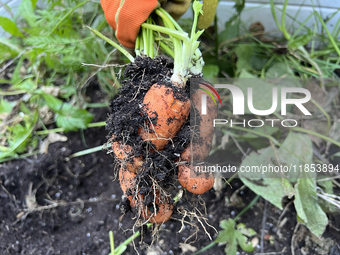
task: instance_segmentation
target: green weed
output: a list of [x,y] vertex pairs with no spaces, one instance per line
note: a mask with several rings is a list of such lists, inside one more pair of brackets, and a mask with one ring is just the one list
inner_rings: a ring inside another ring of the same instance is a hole
[[[36,6],[36,1],[24,0],[19,7],[19,13],[12,18],[0,17],[0,26],[10,34],[10,38],[0,37],[0,74],[0,83],[4,85],[0,92],[1,97],[0,106],[0,162],[13,158],[19,157],[18,155],[27,151],[33,151],[37,145],[38,137],[52,132],[73,131],[90,127],[93,116],[87,109],[93,107],[106,107],[109,101],[117,92],[119,82],[115,88],[112,74],[118,70],[113,66],[109,64],[109,57],[120,59],[110,45],[105,45],[88,30],[83,27],[87,25],[106,32],[111,31],[107,24],[99,3],[94,3],[88,0],[82,2],[74,1],[47,1],[46,8],[41,9]],[[97,80],[101,90],[107,95],[107,102],[103,104],[91,104],[84,96],[87,87],[92,80]],[[54,125],[57,129],[47,130]],[[16,96],[10,100],[8,96]],[[3,79],[7,76],[11,78]]]

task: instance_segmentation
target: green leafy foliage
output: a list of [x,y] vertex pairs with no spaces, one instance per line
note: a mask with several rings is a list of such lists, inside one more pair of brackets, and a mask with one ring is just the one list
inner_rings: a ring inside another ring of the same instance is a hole
[[61,100],[49,94],[42,93],[42,95],[45,100],[47,105],[56,113],[55,117],[57,126],[64,128],[65,131],[75,131],[78,129],[86,129],[87,125],[92,121],[93,115],[84,109],[80,109],[68,103],[65,103]]
[[[0,95],[16,95],[16,101],[11,101],[7,98],[1,98],[0,105],[0,119],[8,122],[9,124],[1,127],[1,152],[0,161],[35,148],[38,144],[38,137],[30,131],[41,127],[48,128],[54,119],[56,125],[66,131],[75,131],[79,129],[86,129],[94,117],[86,108],[89,99],[85,96],[86,88],[91,80],[97,79],[101,89],[107,93],[107,100],[115,95],[117,91],[110,80],[113,73],[118,70],[113,67],[103,68],[93,67],[82,64],[90,64],[101,65],[109,61],[108,54],[112,51],[112,47],[103,43],[88,30],[83,28],[86,24],[99,30],[112,32],[106,21],[99,2],[95,3],[87,0],[82,2],[73,0],[67,1],[48,1],[43,9],[36,5],[37,0],[22,0],[18,9],[17,15],[12,18],[0,17],[0,25],[11,37],[0,37],[0,71],[2,67],[9,70],[10,80],[0,81],[10,85],[6,90],[0,89]],[[52,112],[52,117],[46,117]],[[5,62],[11,64],[5,66]]]
[[21,90],[27,92],[33,92],[37,87],[37,85],[30,79],[26,79],[24,80],[23,80],[16,84],[11,87],[11,90]]
[[269,57],[267,54],[262,51],[264,50],[260,48],[255,44],[239,44],[235,49],[235,54],[237,55],[236,70],[236,74],[240,74],[242,70],[250,71],[254,72],[255,71],[259,71],[264,68],[265,64],[269,61]]
[[12,102],[9,102],[5,100],[2,98],[0,98],[0,120],[1,118],[1,114],[9,113],[11,112],[13,107],[16,104]]
[[291,70],[287,64],[287,63],[280,62],[276,62],[267,70],[266,75],[267,78],[272,78],[287,77],[294,77],[292,70]]
[[22,51],[20,46],[19,46],[12,42],[14,41],[9,39],[0,37],[0,64],[11,58],[12,58],[16,56]]
[[307,34],[305,34],[298,36],[295,38],[293,38],[289,41],[287,46],[292,48],[294,49],[298,48],[302,46],[304,46],[311,41],[311,40],[314,35],[310,30]]
[[239,224],[236,229],[235,226],[235,221],[231,219],[227,219],[229,220],[224,220],[220,222],[220,226],[223,230],[219,232],[218,236],[215,241],[221,244],[226,244],[225,251],[226,255],[236,255],[237,251],[237,246],[239,245],[243,251],[247,252],[251,252],[255,249],[252,247],[252,243],[247,241],[247,236],[249,237],[254,235],[257,233],[252,229],[247,229],[244,224]]
[[15,155],[16,153],[20,153],[24,151],[26,146],[25,146],[29,137],[31,136],[33,130],[38,119],[38,114],[36,111],[33,116],[31,115],[24,115],[23,118],[24,122],[24,126],[19,123],[15,125],[8,128],[9,133],[8,136],[7,143],[8,141],[8,146],[4,146],[0,147],[0,161],[5,158],[9,156]]
[[[75,36],[74,38],[70,37],[66,37],[57,35],[52,35],[50,36],[31,36],[24,40],[29,45],[34,46],[38,48],[46,48],[46,50],[48,50],[48,52],[59,52],[59,54],[61,50],[64,50],[64,51],[61,52],[65,52],[65,46],[65,45],[70,44],[76,44],[93,38],[86,38],[82,41],[77,35],[73,35]],[[75,46],[70,48],[72,49],[67,49],[68,51],[75,50]],[[47,49],[50,47],[52,49]],[[53,47],[57,47],[58,48],[53,48]]]
[[203,76],[206,78],[216,78],[219,72],[219,66],[215,65],[205,65],[203,68]]
[[57,112],[56,117],[56,122],[59,127],[63,127],[66,131],[75,131],[80,128],[81,129],[86,129],[87,125],[88,124],[92,121],[93,117],[93,115],[83,109],[78,109],[74,107],[70,104],[65,103],[59,111]]
[[59,112],[61,110],[63,103],[63,101],[49,94],[42,93],[42,95],[45,100],[47,105],[55,112]]
[[[279,208],[283,210],[281,202],[282,198],[286,196],[290,198],[294,197],[294,203],[298,216],[302,223],[306,225],[314,234],[320,236],[324,231],[328,221],[327,217],[318,203],[316,192],[316,175],[305,171],[303,166],[312,164],[313,149],[311,141],[307,135],[299,134],[294,132],[290,132],[284,142],[278,150],[271,146],[261,150],[258,154],[254,152],[247,156],[242,163],[242,167],[254,168],[258,167],[259,172],[244,172],[240,173],[241,180],[251,189],[256,193],[264,198]],[[273,167],[286,167],[287,171],[276,171],[270,170],[269,165]]]
[[218,37],[219,43],[223,43],[234,38],[238,36],[239,32],[239,24],[238,22],[232,23],[228,23],[228,21],[225,25],[225,30],[224,30],[220,33]]
[[7,32],[14,36],[24,37],[24,36],[16,25],[13,21],[6,17],[0,17],[0,26]]
[[32,28],[38,17],[36,16],[34,12],[36,1],[27,0],[23,0],[20,5],[19,8],[20,14],[26,21]]
[[297,182],[295,186],[296,193],[294,202],[295,208],[297,212],[298,218],[300,222],[306,225],[311,231],[313,233],[318,236],[322,235],[328,223],[328,219],[326,214],[318,203],[315,176],[309,172],[303,172]]

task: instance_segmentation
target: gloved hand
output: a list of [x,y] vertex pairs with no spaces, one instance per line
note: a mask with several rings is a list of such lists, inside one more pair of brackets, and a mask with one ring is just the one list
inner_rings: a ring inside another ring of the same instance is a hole
[[135,47],[135,43],[141,24],[147,19],[154,9],[160,6],[166,10],[174,19],[178,19],[186,12],[190,5],[191,0],[118,0],[101,0],[101,4],[104,11],[105,17],[110,26],[116,31],[116,36],[120,43],[124,46],[131,49]]

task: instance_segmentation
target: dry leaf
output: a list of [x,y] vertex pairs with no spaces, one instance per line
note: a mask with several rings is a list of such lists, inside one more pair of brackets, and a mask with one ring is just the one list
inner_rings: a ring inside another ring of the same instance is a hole
[[179,243],[179,247],[180,247],[183,253],[190,252],[196,252],[197,250],[197,248],[189,244],[185,243]]
[[51,143],[59,142],[63,142],[67,141],[67,137],[62,135],[60,135],[56,133],[50,133],[46,139],[40,144],[39,152],[43,154],[43,153],[46,154],[48,153],[48,148]]

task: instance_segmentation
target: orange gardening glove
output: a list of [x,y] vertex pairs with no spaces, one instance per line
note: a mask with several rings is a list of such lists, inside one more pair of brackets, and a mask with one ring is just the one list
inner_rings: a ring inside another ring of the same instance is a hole
[[187,10],[189,8],[191,0],[158,0],[101,0],[101,4],[104,11],[105,17],[108,23],[116,32],[116,36],[120,43],[124,46],[131,49],[135,47],[135,41],[138,34],[141,25],[149,16],[153,11],[157,7],[161,6],[171,15],[176,19],[180,18]]

